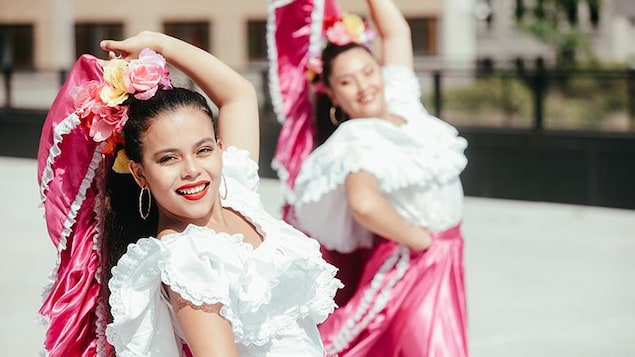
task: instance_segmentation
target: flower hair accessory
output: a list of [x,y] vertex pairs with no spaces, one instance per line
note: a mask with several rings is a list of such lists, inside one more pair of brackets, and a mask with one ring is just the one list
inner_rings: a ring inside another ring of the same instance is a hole
[[[344,13],[339,18],[325,18],[323,25],[324,36],[322,40],[323,44],[320,47],[321,51],[329,43],[340,46],[352,43],[360,44],[367,47],[376,36],[376,32],[368,26],[367,22],[358,15],[354,14]],[[321,53],[310,55],[307,65],[307,79],[311,82],[315,83],[317,78],[322,74],[323,68],[323,64],[321,58]],[[317,90],[320,90],[318,82],[318,86]]]
[[[101,153],[108,154],[113,153],[118,144],[124,144],[123,134],[122,130],[128,118],[128,107],[125,102],[131,94],[138,100],[147,100],[154,96],[158,89],[172,89],[166,59],[159,54],[147,48],[140,52],[139,57],[129,62],[123,59],[114,59],[107,62],[103,67],[103,80],[92,80],[74,89],[73,100],[75,111],[83,126],[89,130],[89,135],[96,143],[106,142]],[[117,161],[128,159],[122,150],[118,155],[113,167],[117,173],[127,173],[127,163]]]

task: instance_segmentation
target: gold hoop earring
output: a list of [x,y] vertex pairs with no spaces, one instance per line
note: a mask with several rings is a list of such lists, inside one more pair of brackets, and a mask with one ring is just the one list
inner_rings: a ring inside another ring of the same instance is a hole
[[336,116],[336,108],[332,106],[331,105],[329,112],[329,117],[331,122],[334,126],[338,126],[340,123]]
[[228,192],[227,186],[226,179],[224,175],[225,174],[222,174],[221,179],[223,183],[224,193],[225,194],[221,194],[221,199],[225,200],[227,198]]
[[[138,205],[140,217],[144,220],[146,220],[150,213],[152,201],[151,194],[150,190],[148,188],[142,187],[139,196],[139,198]],[[147,208],[144,214],[143,205],[143,196],[145,191],[149,192],[148,193],[148,204]]]

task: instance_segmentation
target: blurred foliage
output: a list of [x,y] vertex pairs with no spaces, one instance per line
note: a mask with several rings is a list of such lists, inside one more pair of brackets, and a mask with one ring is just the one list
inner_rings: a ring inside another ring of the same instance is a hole
[[531,34],[554,49],[557,55],[557,67],[562,68],[573,68],[581,53],[590,58],[594,57],[590,45],[589,34],[579,28],[578,7],[585,4],[588,8],[589,21],[593,27],[598,26],[601,4],[601,0],[534,0],[530,6],[525,0],[516,0],[516,7],[515,16],[520,29]]
[[[582,75],[578,74],[567,78],[567,85],[563,86],[556,82],[552,81],[549,86],[548,93],[545,103],[545,128],[556,129],[614,130],[628,129],[628,117],[627,113],[628,101],[627,80],[613,76]],[[622,121],[616,124],[616,120]]]
[[518,78],[495,76],[476,80],[469,84],[445,88],[443,95],[443,118],[457,125],[486,126],[502,126],[527,127],[531,125],[532,99],[531,92]]
[[[627,76],[615,71],[587,71],[570,71],[564,76],[547,72],[547,84],[544,101],[544,128],[549,129],[621,131],[630,131],[628,110],[629,102]],[[534,125],[534,96],[530,78],[523,78],[510,73],[496,73],[490,76],[479,78],[460,84],[446,85],[443,89],[442,117],[450,123],[461,126],[479,126],[529,128]],[[434,98],[424,98],[425,103],[432,103]]]

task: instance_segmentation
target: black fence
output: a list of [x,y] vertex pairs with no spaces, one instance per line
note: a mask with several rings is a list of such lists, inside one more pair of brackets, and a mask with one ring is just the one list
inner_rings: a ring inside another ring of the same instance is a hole
[[433,73],[430,87],[424,101],[431,112],[456,126],[470,144],[466,153],[470,162],[462,177],[466,194],[473,196],[568,203],[635,209],[635,70],[579,70],[573,71],[547,70],[539,66],[531,70],[497,71],[482,71],[475,73]]

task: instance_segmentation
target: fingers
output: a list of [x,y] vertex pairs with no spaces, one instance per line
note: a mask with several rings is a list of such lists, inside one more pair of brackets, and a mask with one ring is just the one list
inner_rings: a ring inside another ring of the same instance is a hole
[[120,54],[123,58],[136,57],[140,51],[144,48],[152,48],[152,37],[151,37],[143,32],[139,34],[119,41],[113,40],[102,40],[100,43],[100,47],[104,50],[109,52],[113,52],[116,54]]

